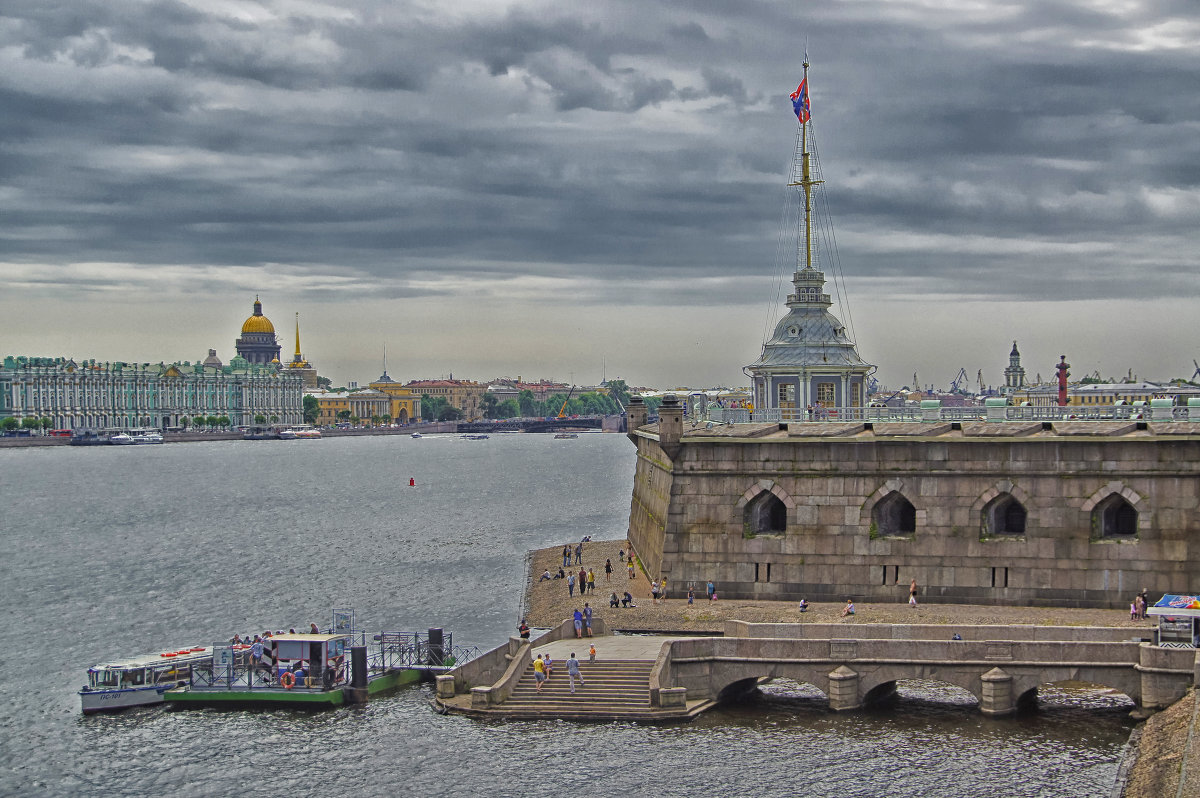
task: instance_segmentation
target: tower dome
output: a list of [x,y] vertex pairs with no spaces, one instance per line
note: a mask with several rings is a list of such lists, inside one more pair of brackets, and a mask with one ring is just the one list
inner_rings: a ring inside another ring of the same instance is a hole
[[238,355],[252,364],[267,364],[279,359],[280,347],[276,339],[274,326],[262,313],[262,305],[257,296],[253,305],[253,314],[242,324],[241,335],[235,342],[235,348]]
[[257,296],[253,305],[253,313],[243,324],[241,330],[242,334],[249,333],[262,333],[275,334],[275,329],[271,321],[262,314],[262,305]]

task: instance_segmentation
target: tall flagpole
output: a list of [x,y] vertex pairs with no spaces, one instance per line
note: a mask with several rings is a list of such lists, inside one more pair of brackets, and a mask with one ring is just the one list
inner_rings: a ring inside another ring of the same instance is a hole
[[[813,188],[824,181],[812,179],[810,156],[807,145],[807,130],[808,124],[811,120],[811,113],[806,112],[804,116],[808,119],[799,119],[800,129],[801,177],[799,181],[791,182],[788,186],[799,186],[803,188],[805,200],[804,221],[804,269],[811,269],[813,265],[812,238],[812,198]],[[803,65],[803,79],[801,84],[804,88],[804,100],[810,97],[807,76],[809,65],[806,49]]]

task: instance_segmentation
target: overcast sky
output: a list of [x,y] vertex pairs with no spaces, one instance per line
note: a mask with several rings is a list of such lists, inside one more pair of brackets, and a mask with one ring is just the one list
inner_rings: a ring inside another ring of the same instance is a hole
[[960,369],[998,385],[1014,338],[1030,376],[1049,378],[1061,353],[1075,375],[1192,376],[1200,279],[1200,12],[1194,0],[858,0],[851,2],[539,2],[348,0],[6,0],[0,12],[0,353],[114,360],[195,360],[214,347],[226,362],[257,293],[289,359],[297,311],[304,354],[335,383],[373,380],[386,364],[394,378],[524,376],[597,383],[604,375],[647,386],[739,385],[780,313],[780,273],[794,269],[796,240],[784,220],[797,123],[788,96],[800,80],[807,41],[814,130],[839,257],[822,261],[830,279],[840,264],[841,314],[885,384],[948,383]]

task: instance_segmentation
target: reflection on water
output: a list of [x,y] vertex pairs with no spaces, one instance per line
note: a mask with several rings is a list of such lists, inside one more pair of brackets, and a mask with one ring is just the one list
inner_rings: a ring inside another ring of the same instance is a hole
[[1098,690],[1043,689],[1038,713],[997,720],[980,717],[972,697],[937,683],[902,682],[895,705],[846,715],[830,713],[821,693],[801,685],[768,684],[749,702],[723,706],[689,724],[666,726],[477,721],[430,712],[428,685],[405,689],[361,707],[321,713],[141,710],[83,719],[75,693],[88,666],[101,659],[325,620],[331,606],[353,606],[367,629],[447,627],[460,642],[494,647],[514,632],[526,550],[593,537],[619,538],[627,525],[634,450],[622,435],[582,435],[565,446],[551,436],[509,435],[471,443],[453,437],[328,439],[308,442],[230,442],[142,447],[0,450],[0,494],[6,519],[0,531],[0,600],[8,611],[11,645],[0,671],[0,795],[224,795],[247,791],[301,795],[562,795],[697,796],[736,792],[756,796],[1105,796],[1130,726],[1120,696]]

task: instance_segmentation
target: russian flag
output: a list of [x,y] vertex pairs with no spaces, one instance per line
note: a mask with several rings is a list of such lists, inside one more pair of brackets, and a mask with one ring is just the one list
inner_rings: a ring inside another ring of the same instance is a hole
[[807,86],[807,81],[805,78],[790,96],[793,103],[794,111],[800,123],[806,123],[810,118],[810,111],[809,96]]

